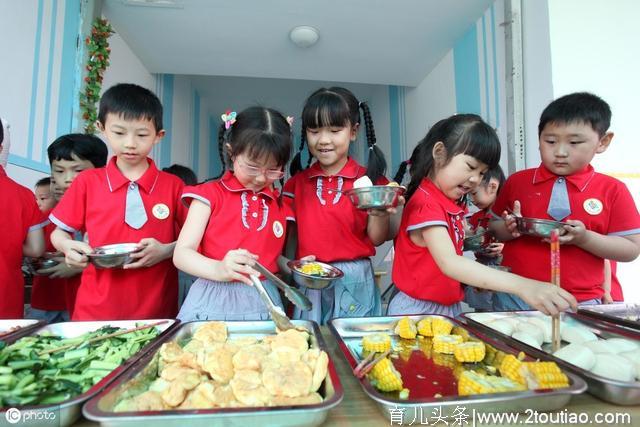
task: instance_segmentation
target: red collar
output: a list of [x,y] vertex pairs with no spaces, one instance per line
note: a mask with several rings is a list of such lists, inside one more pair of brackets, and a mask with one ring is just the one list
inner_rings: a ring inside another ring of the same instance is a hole
[[[573,185],[581,192],[585,190],[591,179],[595,174],[594,168],[589,164],[586,168],[581,171],[575,173],[564,177],[567,181]],[[538,184],[552,179],[556,180],[559,176],[549,171],[542,163],[535,171],[533,178],[533,184]]]
[[[343,168],[337,173],[332,176],[337,176],[345,178],[355,179],[365,172],[366,172],[363,167],[359,165],[356,161],[349,157],[347,162]],[[309,178],[323,177],[328,175],[320,168],[320,163],[316,161],[309,169]]]
[[[111,193],[124,185],[128,185],[131,181],[126,177],[122,173],[116,165],[117,156],[113,156],[107,164],[105,168],[108,183]],[[145,172],[136,182],[140,187],[150,194],[153,190],[159,176],[159,171],[151,158],[146,158],[149,166]]]
[[[231,171],[226,171],[220,179],[220,183],[228,190],[234,192],[241,192],[248,191],[254,193],[254,191],[244,187]],[[272,185],[270,189],[266,187],[256,193],[263,195],[277,201],[278,193],[273,189]]]
[[428,178],[424,178],[419,186],[419,190],[423,191],[429,196],[434,199],[437,203],[444,207],[447,212],[452,215],[458,215],[466,213],[466,209],[454,201],[450,199]]

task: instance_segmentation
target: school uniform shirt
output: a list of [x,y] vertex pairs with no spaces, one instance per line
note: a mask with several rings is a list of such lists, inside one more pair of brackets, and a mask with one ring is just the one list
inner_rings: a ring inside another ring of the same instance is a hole
[[[632,197],[625,185],[617,179],[597,173],[590,164],[584,170],[565,177],[571,212],[564,220],[581,220],[587,229],[600,234],[624,236],[640,233],[640,216]],[[520,201],[522,217],[526,217],[553,220],[547,211],[554,183],[558,177],[542,165],[538,167],[521,171],[509,176],[492,209],[494,214],[499,215],[508,208],[512,208],[515,201]],[[579,302],[603,297],[604,263],[603,259],[573,245],[562,245],[560,250],[561,270],[560,286],[575,296]],[[502,264],[511,268],[513,273],[526,277],[543,281],[550,281],[550,251],[549,244],[543,242],[541,238],[524,235],[505,244],[503,252],[504,257]]]
[[[90,246],[94,248],[105,245],[119,243],[136,243],[145,238],[154,238],[163,244],[175,242],[187,211],[179,200],[184,186],[180,179],[172,175],[158,170],[152,159],[147,159],[149,166],[146,172],[136,181],[147,216],[147,222],[138,230],[125,223],[126,194],[130,182],[119,170],[114,156],[105,167],[83,171],[74,181],[50,216],[51,221],[64,230],[72,234],[79,231],[88,233]],[[98,320],[172,318],[177,314],[178,283],[177,272],[170,257],[150,267],[127,270],[121,269],[100,269],[91,264],[83,271],[72,316],[72,320]]]
[[[63,278],[51,278],[47,276],[36,275],[33,277],[31,297],[31,307],[39,310],[50,311],[62,311],[67,310],[66,295],[67,279]],[[56,228],[56,224],[50,223],[44,227],[45,251],[50,252],[55,252],[56,250],[53,246],[50,239],[51,234]],[[48,210],[44,215],[48,217],[52,210]]]
[[435,302],[444,305],[451,305],[461,301],[464,295],[460,282],[446,276],[440,269],[427,248],[418,246],[411,241],[409,232],[433,226],[442,226],[446,228],[455,248],[456,254],[462,255],[464,235],[464,219],[466,211],[466,207],[451,200],[430,180],[425,177],[404,208],[399,231],[395,243],[395,253],[392,271],[392,279],[399,290],[413,298]]
[[472,229],[476,229],[480,226],[487,230],[489,223],[494,217],[489,209],[484,209],[478,211],[473,214],[468,218],[468,222]]
[[22,318],[24,311],[24,281],[21,268],[23,253],[23,244],[29,232],[42,228],[48,223],[43,213],[39,210],[33,193],[28,189],[18,184],[7,176],[4,168],[0,165],[0,194],[3,199],[4,205],[1,211],[0,230],[0,268],[0,318],[8,319],[13,318]]
[[[342,170],[331,176],[326,176],[317,162],[307,169],[295,175],[286,182],[283,189],[283,196],[290,203],[295,214],[298,234],[297,258],[314,254],[318,261],[327,262],[353,260],[369,257],[375,254],[375,248],[367,234],[368,215],[366,211],[357,209],[345,192],[353,187],[354,181],[366,174],[366,169],[350,157]],[[388,180],[383,177],[375,184],[380,185],[388,184]]]
[[288,206],[281,201],[277,189],[265,188],[258,192],[245,188],[231,171],[227,171],[221,179],[185,188],[181,199],[188,205],[195,198],[211,208],[211,215],[198,251],[210,259],[222,260],[229,251],[241,248],[259,256],[259,262],[273,273],[278,272],[277,259],[282,252],[285,242],[287,220],[294,220],[293,214]]

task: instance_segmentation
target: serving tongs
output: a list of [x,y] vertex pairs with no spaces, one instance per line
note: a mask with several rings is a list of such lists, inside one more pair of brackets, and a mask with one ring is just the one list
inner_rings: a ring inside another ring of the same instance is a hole
[[265,289],[260,279],[254,275],[250,275],[251,279],[262,300],[268,309],[272,319],[276,325],[277,329],[284,331],[291,329],[299,329],[294,325],[293,325],[282,309],[276,305],[275,305]]
[[261,264],[257,261],[254,266],[254,268],[271,281],[280,289],[284,292],[285,297],[293,303],[297,307],[304,311],[309,311],[312,307],[311,301],[301,292],[297,288],[291,287]]

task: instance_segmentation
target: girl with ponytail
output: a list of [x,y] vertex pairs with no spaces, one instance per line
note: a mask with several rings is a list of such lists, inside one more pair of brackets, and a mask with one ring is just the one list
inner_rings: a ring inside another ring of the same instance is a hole
[[[379,289],[375,286],[372,266],[369,257],[375,254],[374,248],[390,238],[390,214],[396,210],[358,210],[343,193],[353,187],[355,180],[367,175],[375,185],[389,183],[385,176],[386,162],[376,143],[375,134],[370,112],[366,103],[358,101],[349,90],[339,87],[317,89],[306,101],[302,113],[302,138],[300,151],[307,147],[311,157],[317,161],[301,171],[300,152],[295,156],[290,169],[292,178],[284,184],[283,194],[285,202],[290,203],[296,214],[297,240],[296,259],[314,254],[319,261],[333,264],[344,272],[344,277],[333,282],[331,287],[321,290],[303,289],[314,305],[311,312],[296,311],[295,317],[307,319],[323,324],[333,317],[357,317],[382,315]],[[369,158],[367,168],[359,164],[348,155],[350,143],[355,140],[360,126],[364,126],[369,150]]]

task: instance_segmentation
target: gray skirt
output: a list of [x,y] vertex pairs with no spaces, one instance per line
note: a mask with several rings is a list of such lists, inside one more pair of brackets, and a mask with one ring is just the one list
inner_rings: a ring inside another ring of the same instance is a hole
[[[269,320],[270,316],[267,307],[262,301],[256,289],[243,283],[235,282],[219,282],[198,278],[191,287],[177,317],[183,322],[198,320]],[[263,280],[262,282],[267,292],[275,304],[283,308],[282,302],[277,289],[269,280]]]
[[461,303],[456,303],[448,306],[425,300],[415,299],[400,291],[393,298],[389,304],[387,312],[388,315],[395,315],[436,314],[451,317],[456,317],[460,315],[462,311]]
[[326,324],[330,319],[340,317],[361,317],[380,316],[382,312],[382,307],[380,291],[375,283],[372,265],[370,259],[362,259],[353,261],[335,262],[330,263],[344,272],[344,276],[340,279],[336,280],[331,283],[330,287],[320,290],[310,289],[300,285],[300,289],[311,301],[314,307],[309,311],[302,311],[295,307],[294,318],[314,321],[320,324]]

